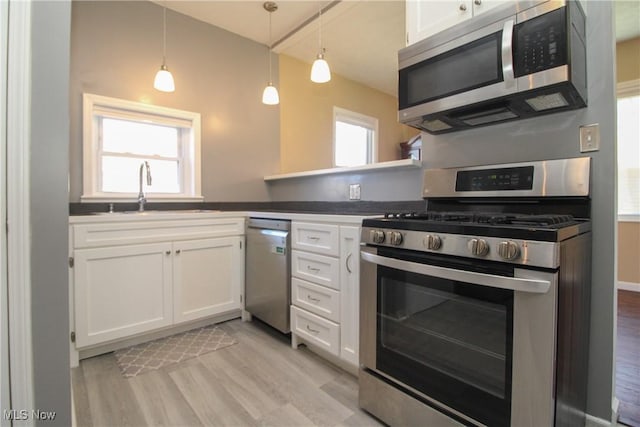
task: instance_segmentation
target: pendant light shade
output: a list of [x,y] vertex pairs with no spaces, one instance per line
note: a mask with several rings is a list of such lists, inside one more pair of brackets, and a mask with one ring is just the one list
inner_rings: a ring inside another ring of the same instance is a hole
[[163,60],[160,69],[156,74],[154,81],[154,89],[165,92],[175,92],[175,87],[174,80],[172,75],[169,71],[166,65],[166,7],[164,7],[163,12]]
[[311,73],[311,80],[316,83],[325,83],[331,80],[331,74],[329,66],[322,53],[319,53],[317,57],[312,66]]
[[331,74],[329,66],[327,62],[324,58],[324,54],[325,50],[322,45],[322,9],[321,7],[318,14],[319,26],[319,52],[312,66],[310,78],[312,82],[319,83],[325,83],[331,81]]
[[175,92],[175,87],[174,80],[172,74],[168,71],[167,66],[163,64],[160,69],[156,74],[154,81],[154,88],[160,91],[167,92]]
[[266,105],[275,105],[279,104],[279,96],[277,88],[273,85],[272,80],[272,52],[271,48],[272,30],[272,13],[278,9],[277,3],[269,1],[263,4],[263,8],[269,13],[269,50],[268,54],[269,58],[269,81],[268,85],[264,88],[262,99],[262,103]]
[[263,92],[262,100],[263,104],[270,105],[275,105],[279,104],[279,95],[277,90],[274,85],[270,82],[265,88]]

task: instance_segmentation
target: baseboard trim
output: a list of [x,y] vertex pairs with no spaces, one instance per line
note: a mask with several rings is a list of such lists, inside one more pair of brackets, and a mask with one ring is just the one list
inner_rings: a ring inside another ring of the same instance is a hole
[[640,292],[640,283],[629,282],[623,281],[618,281],[617,284],[617,289],[620,290],[631,291],[636,292]]
[[99,344],[95,346],[78,350],[80,360],[92,357],[142,343],[165,337],[197,328],[220,323],[240,317],[240,310],[233,310],[229,312],[199,320],[177,325],[173,325],[157,331],[142,333],[135,336],[114,341],[104,344]]
[[586,418],[585,427],[612,427],[612,425],[611,421],[610,421],[586,414]]
[[359,368],[356,366],[330,353],[311,342],[308,341],[301,337],[298,337],[299,344],[304,344],[308,350],[316,354],[322,358],[343,370],[357,377],[359,374]]

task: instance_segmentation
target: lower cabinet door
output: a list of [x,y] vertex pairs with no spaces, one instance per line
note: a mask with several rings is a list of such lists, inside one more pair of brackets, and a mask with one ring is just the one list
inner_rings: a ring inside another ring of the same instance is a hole
[[74,251],[74,287],[76,346],[80,348],[102,343],[148,331],[172,324],[171,243],[166,243],[151,244],[78,250]]
[[177,323],[201,318],[241,308],[240,296],[244,275],[244,258],[241,237],[231,237],[179,242],[173,243],[174,262],[173,266],[174,288],[174,322]]
[[291,306],[291,329],[292,333],[309,342],[314,344],[332,354],[338,356],[340,355],[340,327],[338,324],[294,306]]
[[359,275],[360,268],[359,266],[360,254],[360,228],[356,226],[340,226],[340,260],[341,264],[340,271],[341,292],[340,311],[341,334],[340,339],[341,346],[340,357],[345,360],[356,366],[359,364]]

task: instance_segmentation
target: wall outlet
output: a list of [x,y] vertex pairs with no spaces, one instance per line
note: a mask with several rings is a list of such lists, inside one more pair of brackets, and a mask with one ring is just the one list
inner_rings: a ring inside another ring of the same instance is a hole
[[599,124],[593,124],[587,125],[580,126],[580,152],[587,152],[598,151],[600,147],[600,141]]
[[349,199],[352,200],[360,200],[361,198],[361,188],[360,184],[350,184],[349,187]]

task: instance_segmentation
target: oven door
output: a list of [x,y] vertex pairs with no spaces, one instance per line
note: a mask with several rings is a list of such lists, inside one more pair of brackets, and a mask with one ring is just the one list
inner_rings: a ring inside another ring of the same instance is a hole
[[363,248],[361,272],[361,365],[370,371],[432,407],[471,424],[498,426],[553,425],[555,331],[557,278],[555,273],[516,268],[506,264],[417,253],[389,248]]

